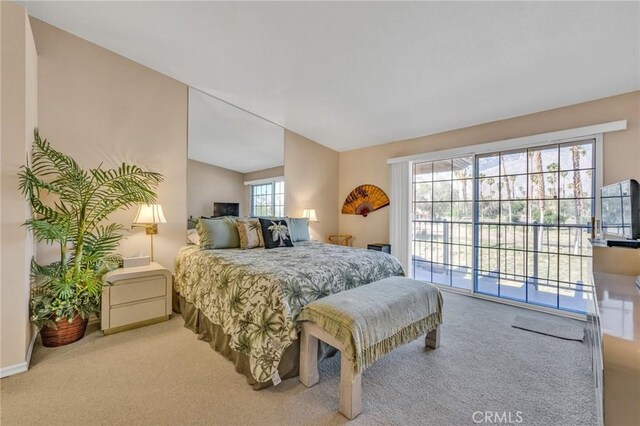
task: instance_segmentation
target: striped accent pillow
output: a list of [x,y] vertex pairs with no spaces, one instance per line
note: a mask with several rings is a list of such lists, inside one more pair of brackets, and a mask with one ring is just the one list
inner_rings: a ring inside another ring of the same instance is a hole
[[237,219],[236,224],[240,240],[240,249],[250,249],[260,247],[264,247],[264,243],[262,231],[259,219]]

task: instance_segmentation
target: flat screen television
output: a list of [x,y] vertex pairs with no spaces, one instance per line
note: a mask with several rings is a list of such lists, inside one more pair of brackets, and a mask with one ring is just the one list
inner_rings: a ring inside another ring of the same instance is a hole
[[213,202],[213,217],[232,216],[239,216],[239,203],[227,203]]
[[640,239],[640,186],[638,181],[632,179],[609,185],[601,188],[601,199],[602,229],[604,234],[611,234],[628,239]]

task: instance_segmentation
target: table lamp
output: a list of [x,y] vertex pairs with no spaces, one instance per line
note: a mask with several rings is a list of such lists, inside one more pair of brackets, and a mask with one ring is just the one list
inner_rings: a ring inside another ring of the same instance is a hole
[[319,222],[317,218],[315,209],[304,209],[303,212],[303,217],[308,219],[309,222]]

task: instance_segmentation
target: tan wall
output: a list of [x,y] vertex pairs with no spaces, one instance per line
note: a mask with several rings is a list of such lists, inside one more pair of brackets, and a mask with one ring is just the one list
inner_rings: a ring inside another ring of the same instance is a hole
[[238,172],[204,163],[188,159],[187,170],[187,213],[191,216],[195,217],[206,216],[211,216],[213,212],[213,202],[227,202],[240,203],[240,212],[244,211],[245,202],[244,197],[244,175]]
[[[263,179],[278,177],[284,176],[284,166],[277,167],[251,172],[244,174],[244,180],[245,182]],[[249,185],[245,185],[243,190],[244,198],[244,209],[241,209],[241,214],[244,216],[250,216],[251,200],[250,201],[251,191]],[[286,193],[286,187],[285,190]]]
[[28,348],[32,334],[28,306],[30,282],[29,277],[29,267],[34,248],[31,235],[21,225],[30,215],[29,206],[18,190],[18,169],[24,163],[31,144],[34,129],[38,124],[37,107],[37,53],[28,17],[24,9],[14,3],[0,2],[1,83],[1,126],[0,161],[1,178],[0,217],[0,364],[4,375],[13,372],[6,367],[26,366]]
[[291,217],[301,216],[304,208],[315,208],[319,222],[310,224],[311,237],[325,242],[328,235],[337,233],[338,227],[338,192],[338,153],[288,130],[285,133],[285,213]]
[[[156,261],[173,270],[175,253],[185,242],[187,207],[186,201],[187,159],[187,86],[168,77],[38,20],[31,19],[39,57],[38,83],[39,87],[39,116],[40,132],[58,149],[73,156],[83,167],[90,168],[102,163],[107,167],[115,167],[124,162],[136,164],[146,169],[162,173],[166,179],[158,188],[158,201],[162,206],[168,223],[159,225],[159,234],[153,238]],[[120,253],[127,256],[149,252],[149,238],[141,228],[135,228],[121,244]],[[128,227],[134,219],[136,208],[117,213],[108,219]]]
[[261,170],[244,174],[244,181],[250,181],[254,180],[265,179],[275,177],[284,176],[284,166],[277,167]]
[[[390,158],[459,147],[574,128],[624,119],[628,119],[628,128],[624,131],[604,134],[604,184],[632,178],[640,179],[640,91],[630,93],[547,111],[428,136],[340,153],[339,161],[340,165],[339,200],[341,204],[350,191],[358,185],[369,183],[377,185],[387,192],[389,191],[390,171],[386,161]],[[362,247],[371,242],[389,242],[389,209],[385,208],[370,214],[366,217],[339,214],[339,226],[340,232],[354,235],[354,246]]]

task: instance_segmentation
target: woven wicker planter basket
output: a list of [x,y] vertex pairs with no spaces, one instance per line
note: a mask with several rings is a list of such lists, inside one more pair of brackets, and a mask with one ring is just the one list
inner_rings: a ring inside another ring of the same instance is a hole
[[56,323],[58,329],[50,328],[45,326],[40,330],[43,346],[48,347],[55,347],[62,346],[73,343],[79,340],[84,336],[88,323],[88,319],[83,319],[79,316],[76,316],[70,324],[66,319],[62,319]]

